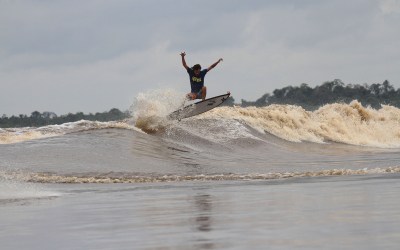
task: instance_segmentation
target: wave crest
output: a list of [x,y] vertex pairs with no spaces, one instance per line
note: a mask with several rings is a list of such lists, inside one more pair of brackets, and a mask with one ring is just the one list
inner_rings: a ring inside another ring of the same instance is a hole
[[400,148],[400,109],[391,106],[383,105],[382,109],[376,110],[369,107],[363,107],[358,101],[354,101],[349,104],[342,104],[338,103],[326,105],[315,111],[307,111],[301,107],[292,105],[272,105],[264,107],[222,107],[210,111],[197,117],[197,119],[211,118],[220,119],[236,119],[242,121],[248,125],[261,132],[266,132],[274,135],[282,139],[294,142],[300,142],[305,141],[319,143],[330,141],[354,145],[369,146],[387,148]]
[[104,122],[81,120],[81,121],[75,122],[66,123],[59,125],[52,125],[36,128],[32,127],[18,128],[14,128],[0,129],[0,144],[9,144],[32,140],[58,136],[70,133],[84,131],[100,129],[116,128],[123,129],[128,129],[132,130],[141,131],[125,122],[116,121],[110,122]]

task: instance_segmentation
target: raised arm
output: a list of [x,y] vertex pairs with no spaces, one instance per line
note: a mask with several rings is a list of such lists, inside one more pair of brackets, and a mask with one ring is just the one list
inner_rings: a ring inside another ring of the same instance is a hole
[[187,53],[183,52],[180,54],[182,59],[182,65],[186,68],[184,69],[188,69],[189,68],[186,63],[185,58],[186,54]]
[[209,71],[219,64],[222,60],[223,62],[223,60],[221,57],[219,60],[207,68],[207,71]]

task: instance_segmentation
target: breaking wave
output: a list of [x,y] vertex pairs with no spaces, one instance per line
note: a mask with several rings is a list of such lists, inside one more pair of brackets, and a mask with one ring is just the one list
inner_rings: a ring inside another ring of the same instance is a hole
[[[132,116],[136,127],[148,133],[162,132],[175,127],[184,128],[191,127],[191,132],[197,132],[200,128],[192,125],[206,120],[214,125],[206,127],[208,131],[214,132],[210,134],[205,131],[199,136],[213,138],[226,137],[226,133],[233,134],[243,134],[244,126],[236,126],[238,121],[262,133],[267,133],[291,142],[309,142],[318,143],[335,142],[353,145],[386,148],[400,148],[400,109],[392,106],[384,105],[379,110],[368,107],[363,107],[358,101],[354,101],[349,104],[340,103],[328,104],[315,111],[308,111],[299,106],[291,105],[272,105],[264,107],[219,107],[195,117],[190,118],[180,123],[167,120],[167,115],[182,106],[185,102],[182,94],[172,91],[165,91],[157,90],[139,94],[132,108]],[[220,126],[227,126],[215,134],[212,127],[216,125]],[[249,137],[255,137],[245,131]]]
[[223,107],[212,110],[197,117],[194,119],[235,119],[243,122],[260,132],[266,132],[285,140],[293,142],[304,142],[324,143],[330,141],[353,145],[387,148],[400,148],[400,109],[390,106],[384,105],[381,109],[377,110],[369,107],[363,107],[358,101],[354,101],[349,104],[329,104],[322,107],[315,111],[307,111],[301,107],[290,105],[272,105],[264,107]]
[[119,121],[111,122],[105,122],[91,121],[81,120],[81,121],[66,123],[59,125],[52,125],[36,128],[32,127],[18,128],[12,128],[0,129],[0,144],[8,144],[15,143],[37,139],[52,137],[77,132],[93,130],[102,129],[114,128],[121,129],[128,129],[132,130],[141,131],[140,130],[126,122]]

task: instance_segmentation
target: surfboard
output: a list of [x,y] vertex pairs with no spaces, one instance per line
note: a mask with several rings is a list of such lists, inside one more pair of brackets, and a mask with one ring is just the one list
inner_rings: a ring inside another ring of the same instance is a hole
[[195,103],[184,107],[175,111],[168,115],[168,118],[174,120],[179,120],[190,117],[195,116],[208,111],[212,109],[217,107],[227,100],[230,95],[230,91],[229,93],[223,95],[217,96],[201,101]]

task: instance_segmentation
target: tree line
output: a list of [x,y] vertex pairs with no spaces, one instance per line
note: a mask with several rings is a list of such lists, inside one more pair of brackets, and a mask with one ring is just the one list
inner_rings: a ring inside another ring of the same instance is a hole
[[[396,90],[386,79],[383,83],[365,84],[345,84],[339,79],[334,79],[336,80],[326,82],[313,88],[304,83],[299,86],[289,86],[279,89],[275,89],[272,94],[267,93],[265,94],[255,101],[251,101],[241,100],[241,107],[254,106],[259,107],[274,104],[288,104],[301,106],[308,110],[314,110],[326,104],[335,103],[349,103],[354,100],[357,100],[365,106],[370,106],[377,109],[381,108],[382,104],[394,106],[400,108],[400,88]],[[232,97],[226,105],[234,106],[234,100]]]
[[37,111],[32,112],[30,116],[25,115],[21,114],[18,116],[14,116],[8,117],[4,114],[0,119],[0,128],[15,127],[36,127],[50,125],[61,124],[69,122],[73,122],[81,120],[100,121],[112,121],[125,119],[129,117],[129,112],[127,111],[123,112],[118,109],[114,108],[107,112],[91,114],[93,113],[85,114],[82,112],[73,113],[69,113],[65,115],[58,116],[53,112],[45,112],[41,113]]

